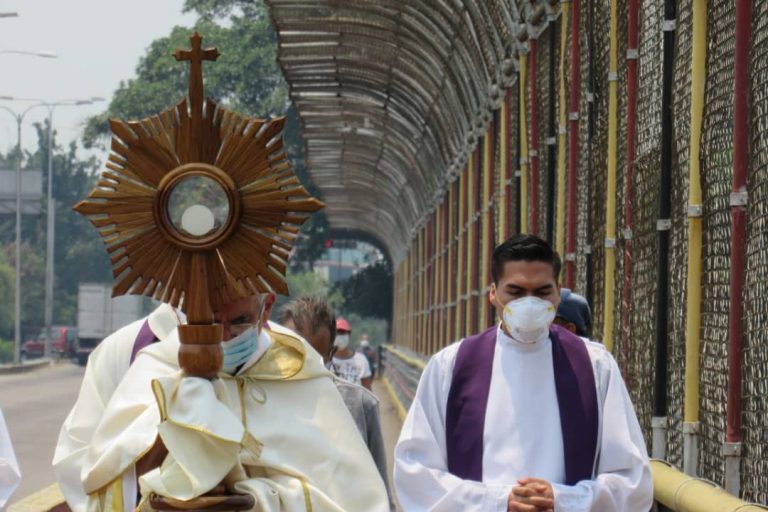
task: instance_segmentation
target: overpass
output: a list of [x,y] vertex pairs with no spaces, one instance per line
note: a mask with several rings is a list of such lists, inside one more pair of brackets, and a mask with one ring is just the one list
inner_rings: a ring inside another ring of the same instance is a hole
[[267,0],[279,41],[279,59],[303,123],[308,168],[324,199],[332,229],[363,234],[378,241],[395,265],[395,312],[388,375],[393,392],[406,408],[423,359],[446,345],[495,321],[487,300],[491,248],[514,232],[533,232],[550,240],[565,259],[563,284],[589,297],[595,316],[593,336],[611,349],[624,373],[652,454],[683,471],[655,465],[656,499],[672,510],[749,510],[748,505],[693,478],[711,481],[744,500],[768,504],[768,398],[768,186],[768,87],[768,3],[751,1],[637,0],[483,0]]

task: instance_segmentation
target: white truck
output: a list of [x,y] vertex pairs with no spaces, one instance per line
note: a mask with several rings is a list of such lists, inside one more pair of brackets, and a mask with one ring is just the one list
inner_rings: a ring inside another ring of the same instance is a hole
[[112,285],[104,283],[80,283],[78,297],[78,315],[77,319],[78,335],[75,351],[79,364],[84,365],[90,353],[103,339],[120,328],[142,317],[144,300],[142,296],[131,295],[112,297]]

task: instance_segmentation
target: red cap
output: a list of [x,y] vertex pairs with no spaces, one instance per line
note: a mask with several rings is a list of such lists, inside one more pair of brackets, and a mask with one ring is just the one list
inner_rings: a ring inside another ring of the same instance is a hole
[[351,327],[347,320],[346,320],[342,318],[338,318],[336,322],[336,325],[337,331],[351,332]]

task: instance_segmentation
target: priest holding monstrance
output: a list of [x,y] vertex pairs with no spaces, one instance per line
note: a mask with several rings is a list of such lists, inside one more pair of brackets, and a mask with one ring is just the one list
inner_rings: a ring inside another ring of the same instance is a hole
[[203,97],[202,60],[216,60],[216,49],[202,49],[200,35],[192,36],[192,50],[176,52],[176,59],[191,61],[189,94],[176,107],[135,123],[112,120],[112,155],[94,191],[76,209],[89,217],[103,237],[113,265],[115,295],[130,293],[149,295],[182,309],[188,320],[162,342],[142,348],[107,405],[91,441],[81,475],[89,499],[88,510],[174,509],[178,510],[339,511],[388,511],[387,494],[376,468],[320,357],[300,338],[288,331],[262,329],[261,314],[267,293],[287,293],[284,275],[291,245],[305,217],[323,206],[302,189],[282,152],[282,118],[268,121],[242,117]]

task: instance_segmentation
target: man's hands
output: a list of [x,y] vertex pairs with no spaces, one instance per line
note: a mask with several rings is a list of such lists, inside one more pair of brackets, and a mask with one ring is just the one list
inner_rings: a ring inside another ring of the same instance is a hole
[[526,478],[518,481],[519,485],[513,488],[508,497],[508,512],[554,512],[554,494],[551,484],[545,480],[537,478]]
[[148,472],[161,465],[168,453],[167,449],[159,436],[157,436],[156,441],[150,450],[143,455],[136,463],[135,468],[137,477],[138,477]]

